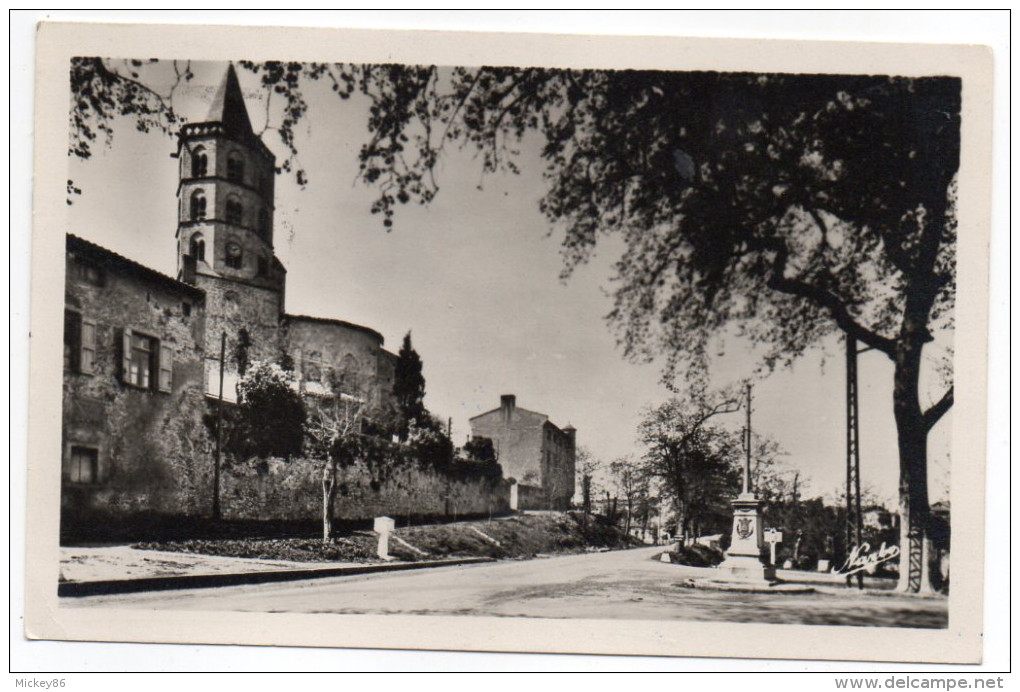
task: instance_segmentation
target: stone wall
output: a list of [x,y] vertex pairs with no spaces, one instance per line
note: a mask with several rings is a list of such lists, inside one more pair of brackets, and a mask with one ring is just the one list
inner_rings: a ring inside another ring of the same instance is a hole
[[[501,479],[492,479],[468,472],[446,474],[407,458],[393,466],[381,480],[362,462],[338,472],[339,486],[335,509],[335,519],[357,521],[385,515],[399,520],[493,514],[509,512],[509,483]],[[312,522],[321,520],[323,503],[321,482],[325,461],[306,459],[268,459],[234,463],[225,468],[221,478],[221,504],[224,519],[286,522]]]
[[518,484],[517,488],[518,498],[517,508],[520,510],[538,510],[549,509],[549,499],[545,490],[541,487],[523,484]]
[[230,357],[241,329],[246,329],[252,342],[249,360],[267,360],[274,361],[280,356],[279,320],[282,307],[281,296],[278,292],[213,277],[198,275],[196,286],[206,292],[207,316],[205,351],[208,358],[215,361],[219,360],[221,332],[225,332],[227,336],[227,352],[228,370],[233,368]]

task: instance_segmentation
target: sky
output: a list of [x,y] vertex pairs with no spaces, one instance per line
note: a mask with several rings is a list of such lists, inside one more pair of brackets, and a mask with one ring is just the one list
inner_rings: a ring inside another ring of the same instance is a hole
[[[481,164],[472,151],[447,151],[438,168],[439,195],[429,207],[400,207],[391,233],[369,209],[376,191],[357,180],[356,154],[365,137],[366,104],[356,99],[341,101],[320,85],[306,88],[309,113],[298,134],[299,158],[310,180],[302,190],[288,174],[277,177],[274,250],[287,269],[287,312],[337,318],[368,326],[383,334],[387,348],[395,353],[408,330],[424,363],[427,408],[442,418],[452,417],[454,442],[461,444],[470,431],[467,418],[498,406],[500,394],[516,394],[518,406],[548,414],[557,426],[575,425],[578,442],[606,462],[643,453],[635,435],[643,410],[671,396],[660,380],[662,363],[640,364],[626,362],[604,317],[612,307],[607,282],[622,246],[610,239],[566,281],[560,280],[562,230],[552,226],[537,208],[545,189],[535,140],[525,141],[519,160],[521,174],[481,174]],[[69,231],[165,273],[176,274],[176,143],[164,134],[138,134],[129,123],[119,123],[111,147],[98,147],[89,161],[70,160],[70,176],[83,191],[69,208]],[[752,427],[776,440],[787,453],[783,464],[800,473],[804,493],[833,495],[845,480],[845,412],[842,343],[834,339],[820,344],[790,367],[755,382]],[[861,472],[864,485],[890,506],[896,495],[898,464],[892,410],[892,363],[874,351],[860,356]],[[174,107],[189,122],[202,121],[227,65],[223,63],[192,63],[193,81],[174,95]],[[935,428],[929,440],[932,502],[948,494],[950,412]],[[746,345],[731,341],[713,368],[713,381],[721,386],[750,377],[756,364]],[[253,74],[238,70],[255,130],[266,123],[266,96]],[[922,403],[932,403],[942,392],[933,377],[922,382]],[[281,161],[285,152],[271,130],[263,139]],[[735,429],[743,424],[743,413],[719,422]],[[941,344],[935,343],[925,361],[932,366]],[[166,85],[158,71],[148,77],[154,86]]]

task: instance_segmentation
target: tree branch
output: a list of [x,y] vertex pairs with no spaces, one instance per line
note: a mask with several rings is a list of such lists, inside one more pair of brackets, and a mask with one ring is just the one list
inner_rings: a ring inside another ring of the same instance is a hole
[[954,401],[954,388],[951,386],[943,395],[941,399],[937,402],[923,414],[924,425],[926,431],[931,430],[934,426],[952,406]]
[[895,355],[895,341],[863,326],[855,320],[841,299],[828,291],[808,282],[784,276],[789,251],[784,242],[775,238],[775,242],[765,246],[769,250],[775,251],[777,255],[772,274],[767,280],[767,285],[775,290],[806,299],[827,310],[831,315],[836,323],[845,333],[886,354],[891,358]]

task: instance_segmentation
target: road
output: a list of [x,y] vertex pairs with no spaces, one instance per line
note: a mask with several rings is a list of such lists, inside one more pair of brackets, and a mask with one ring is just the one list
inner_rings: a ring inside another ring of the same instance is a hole
[[848,592],[803,594],[737,593],[679,586],[686,576],[704,576],[711,572],[662,563],[651,559],[662,548],[641,548],[632,550],[564,556],[309,581],[129,595],[62,599],[62,606],[253,612],[466,615],[556,618],[597,618],[859,625],[940,628],[947,626],[947,600],[887,594]]

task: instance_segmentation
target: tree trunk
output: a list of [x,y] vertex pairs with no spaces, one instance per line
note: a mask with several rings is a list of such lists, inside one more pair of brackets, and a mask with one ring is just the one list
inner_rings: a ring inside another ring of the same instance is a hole
[[917,323],[908,316],[904,320],[903,332],[906,338],[901,338],[896,352],[894,380],[894,412],[897,430],[900,471],[899,487],[900,525],[899,590],[912,593],[932,591],[927,562],[931,551],[927,549],[930,512],[927,481],[927,440],[928,430],[920,404],[918,392],[922,346],[927,333],[922,323]]
[[323,535],[322,537],[323,543],[327,543],[333,538],[333,520],[336,491],[336,481],[337,463],[335,458],[330,454],[324,467],[322,480],[323,500]]

